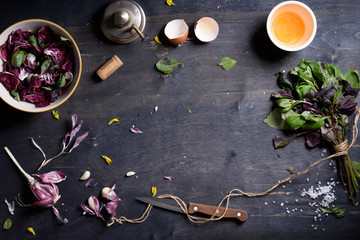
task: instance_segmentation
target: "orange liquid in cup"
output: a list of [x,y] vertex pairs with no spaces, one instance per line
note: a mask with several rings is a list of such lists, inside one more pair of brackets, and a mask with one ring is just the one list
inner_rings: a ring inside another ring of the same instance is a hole
[[284,12],[280,14],[274,19],[273,27],[273,31],[274,35],[278,40],[284,44],[294,44],[301,40],[305,32],[305,25],[303,19],[297,14],[293,12]]

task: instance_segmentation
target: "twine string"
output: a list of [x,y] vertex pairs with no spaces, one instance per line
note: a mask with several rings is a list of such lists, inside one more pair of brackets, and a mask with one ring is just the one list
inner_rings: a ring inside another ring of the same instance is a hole
[[[176,196],[169,194],[165,194],[156,197],[158,198],[166,198],[173,199],[181,209],[187,216],[190,221],[196,223],[204,223],[212,221],[216,221],[222,219],[225,215],[229,207],[230,198],[233,197],[245,196],[250,197],[256,197],[263,196],[268,194],[281,185],[290,180],[298,176],[302,175],[306,173],[315,166],[329,159],[337,157],[348,154],[349,150],[353,147],[359,147],[356,145],[354,145],[356,140],[358,136],[358,129],[357,124],[359,120],[360,115],[360,111],[358,107],[356,107],[356,114],[354,120],[354,124],[352,129],[352,133],[353,137],[349,146],[348,142],[349,141],[345,139],[342,143],[333,146],[336,153],[316,161],[300,172],[298,172],[287,177],[272,186],[268,189],[262,192],[257,193],[253,192],[246,192],[240,189],[233,189],[221,200],[216,209],[213,215],[207,218],[195,216],[190,214],[187,206],[185,202],[180,198]],[[134,219],[129,219],[123,216],[119,217],[120,218],[113,217],[108,225],[109,227],[116,222],[120,224],[124,222],[135,223],[141,223],[145,221],[149,216],[150,212],[153,207],[151,203],[147,207],[141,216],[141,217]],[[221,216],[216,216],[216,213],[221,207],[225,202],[224,211]]]

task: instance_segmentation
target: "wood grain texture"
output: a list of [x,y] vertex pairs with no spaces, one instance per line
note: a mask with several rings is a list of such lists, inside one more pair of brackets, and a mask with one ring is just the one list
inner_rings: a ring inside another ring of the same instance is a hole
[[[27,1],[13,0],[0,7],[0,29],[4,29],[15,22],[29,18],[45,18],[63,26],[73,37],[79,46],[83,62],[83,72],[77,89],[68,101],[59,108],[60,120],[55,120],[50,113],[30,114],[17,111],[0,102],[0,147],[8,146],[26,171],[33,173],[43,158],[27,138],[32,136],[50,157],[58,153],[63,135],[71,128],[70,114],[76,113],[84,122],[82,131],[92,128],[90,136],[70,154],[56,159],[45,167],[42,171],[60,170],[68,175],[68,179],[59,185],[61,198],[57,206],[62,215],[70,220],[68,224],[60,225],[50,209],[33,209],[17,207],[13,217],[8,213],[5,204],[0,208],[0,223],[10,216],[15,224],[11,229],[0,233],[2,239],[33,239],[25,228],[32,226],[38,239],[264,239],[358,239],[360,214],[359,206],[352,206],[340,185],[335,185],[336,205],[347,209],[346,218],[338,219],[332,216],[314,219],[316,208],[308,205],[316,200],[300,196],[301,190],[338,179],[328,162],[317,166],[309,172],[280,187],[267,196],[255,198],[231,198],[230,207],[247,210],[249,217],[245,223],[239,225],[230,219],[203,224],[192,224],[184,215],[154,208],[147,221],[141,224],[122,224],[109,227],[93,216],[83,216],[80,206],[91,195],[99,195],[102,187],[116,185],[116,191],[121,200],[116,215],[137,219],[147,206],[136,201],[136,197],[151,196],[151,187],[156,185],[158,194],[173,194],[187,201],[215,205],[234,188],[252,192],[262,192],[289,175],[285,167],[290,166],[299,171],[331,152],[325,145],[312,150],[305,148],[303,138],[297,139],[286,148],[274,150],[271,139],[276,135],[285,134],[267,126],[263,121],[272,108],[270,94],[278,89],[274,74],[280,70],[288,71],[304,59],[336,64],[343,71],[354,68],[360,70],[360,3],[355,0],[340,3],[334,0],[308,0],[303,2],[312,8],[318,21],[317,35],[310,46],[300,52],[288,53],[279,50],[271,44],[266,34],[265,24],[268,13],[279,1],[239,1],[191,0],[175,1],[176,6],[169,7],[162,1],[137,1],[143,8],[147,17],[145,33],[150,38],[143,43],[139,40],[127,45],[116,45],[105,38],[100,29],[101,14],[110,1],[83,0],[79,1]],[[216,40],[207,44],[198,43],[191,31],[187,42],[175,48],[167,43],[162,33],[166,22],[176,18],[184,18],[190,27],[202,16],[210,16],[217,20],[221,32]],[[24,179],[4,152],[0,149],[0,166],[3,176],[1,183],[0,200],[11,200],[20,192],[25,202],[33,200]],[[100,81],[95,71],[115,54],[125,63],[105,81]],[[155,62],[164,57],[171,57],[185,64],[169,75],[163,75],[154,69]],[[100,184],[93,188],[87,188],[78,179],[85,170],[90,170],[92,179]],[[233,69],[224,72],[217,64],[224,55],[238,61]],[[355,148],[349,153],[353,159],[359,161],[360,149]],[[159,46],[151,39],[158,34],[165,44]],[[144,134],[132,134],[130,129],[133,125],[141,130]],[[109,156],[113,162],[108,166],[99,155]],[[121,121],[107,127],[107,122],[116,117]],[[124,177],[129,170],[137,173],[132,177]],[[164,180],[164,176],[175,177],[172,181]]]

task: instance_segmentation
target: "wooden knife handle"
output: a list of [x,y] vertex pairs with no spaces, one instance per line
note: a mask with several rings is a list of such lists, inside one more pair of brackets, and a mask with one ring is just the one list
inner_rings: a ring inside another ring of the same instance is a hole
[[[188,205],[188,210],[189,214],[198,213],[207,214],[205,215],[212,216],[215,212],[218,206],[207,205],[203,204],[193,203],[190,202]],[[248,215],[246,211],[237,209],[229,208],[228,208],[224,216],[224,218],[235,218],[242,222],[243,222],[247,219]],[[220,216],[224,213],[225,209],[224,207],[220,207],[215,215],[215,216],[219,217]]]

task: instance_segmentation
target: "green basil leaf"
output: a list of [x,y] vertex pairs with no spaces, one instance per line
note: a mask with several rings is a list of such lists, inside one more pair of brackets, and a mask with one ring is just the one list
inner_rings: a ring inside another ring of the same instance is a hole
[[317,63],[310,60],[305,60],[304,62],[311,68],[313,76],[318,80],[322,82],[324,81],[324,71],[323,71],[321,66],[320,63]]
[[360,162],[354,161],[352,161],[353,167],[355,168],[358,173],[360,173]]
[[332,64],[325,64],[326,72],[330,75],[328,76],[332,76],[339,79],[345,79],[345,77],[342,73],[338,67]]
[[31,34],[32,35],[29,35],[28,39],[29,43],[33,46],[37,46],[38,45],[37,42],[35,35]]
[[13,97],[16,101],[20,101],[20,97],[19,93],[15,90],[11,90],[10,92]]
[[296,130],[302,127],[306,122],[300,114],[296,114],[286,117],[285,121],[287,125],[288,125],[291,130]]
[[66,79],[64,75],[62,74],[60,74],[58,79],[57,82],[57,88],[61,88],[64,87],[66,83]]
[[179,65],[185,66],[183,65],[185,64],[175,61],[177,60],[168,57],[168,58],[160,60],[155,65],[157,70],[166,74],[170,73]]
[[345,212],[346,212],[345,208],[335,207],[333,207],[329,209],[337,218],[340,218],[345,216]]
[[357,70],[353,69],[354,70],[350,70],[346,73],[345,78],[345,80],[349,82],[352,88],[360,88],[360,85],[359,74]]
[[223,57],[220,61],[220,63],[218,65],[222,67],[223,70],[229,70],[234,67],[235,63],[236,65],[236,60],[232,59],[228,57]]
[[22,65],[26,58],[26,52],[23,50],[18,50],[13,53],[11,61],[11,65],[14,67],[18,67]]
[[279,130],[284,130],[289,129],[285,122],[285,121],[282,117],[281,108],[275,108],[263,121],[271,127],[275,128]]
[[300,85],[296,86],[296,92],[298,93],[299,99],[303,99],[304,98],[306,94],[311,93],[313,90],[313,86],[309,85],[308,85],[302,84],[304,85]]
[[45,72],[49,67],[52,63],[52,61],[48,59],[48,60],[43,61],[41,65],[41,73]]
[[310,121],[305,123],[302,127],[303,130],[314,130],[318,129],[323,126],[325,121],[326,117],[324,117],[316,121]]
[[4,223],[3,225],[3,229],[6,230],[11,228],[12,226],[12,220],[9,218],[7,218]]

